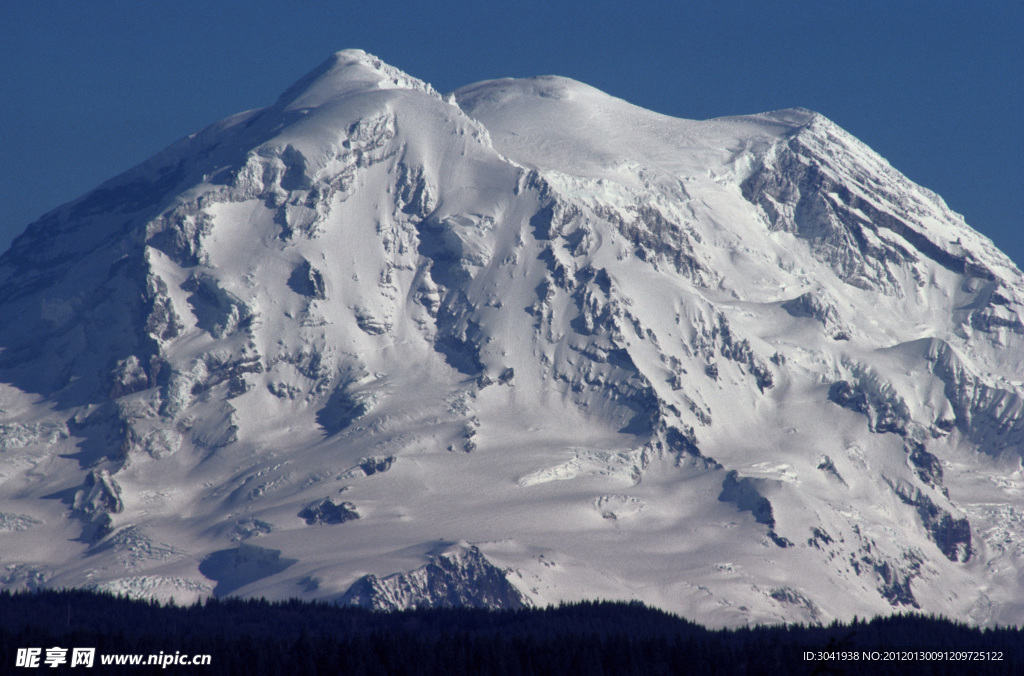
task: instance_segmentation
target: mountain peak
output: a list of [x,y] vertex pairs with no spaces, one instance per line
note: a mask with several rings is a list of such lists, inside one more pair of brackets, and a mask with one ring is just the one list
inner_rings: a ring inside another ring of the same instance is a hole
[[812,110],[802,107],[794,107],[762,113],[755,116],[780,122],[791,125],[795,128],[802,128],[807,126],[820,119],[827,120],[824,115]]
[[316,108],[330,101],[362,91],[377,89],[407,89],[425,92],[436,97],[440,96],[431,85],[392,66],[360,49],[347,49],[337,52],[287,90],[279,99],[278,105],[288,110],[296,110]]

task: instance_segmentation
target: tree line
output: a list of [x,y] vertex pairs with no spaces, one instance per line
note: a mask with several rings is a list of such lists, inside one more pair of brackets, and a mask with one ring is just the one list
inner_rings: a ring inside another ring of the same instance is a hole
[[[908,614],[819,625],[786,625],[712,629],[637,602],[584,602],[510,611],[463,608],[421,609],[385,613],[318,602],[210,598],[186,607],[80,590],[47,590],[32,592],[0,592],[0,673],[32,673],[33,669],[15,666],[19,648],[96,648],[96,654],[209,654],[211,666],[170,666],[160,671],[175,674],[330,674],[363,675],[391,674],[498,675],[531,674],[634,674],[644,676],[667,674],[893,674],[1024,673],[1024,637],[1019,627],[981,628],[934,616]],[[48,673],[89,673],[89,669],[41,666]],[[140,667],[108,667],[127,673]]]

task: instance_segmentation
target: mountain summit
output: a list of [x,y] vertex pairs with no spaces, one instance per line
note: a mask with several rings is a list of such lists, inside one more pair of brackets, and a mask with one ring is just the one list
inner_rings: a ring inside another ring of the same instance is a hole
[[701,121],[660,116],[563,77],[488,81],[442,96],[430,86],[358,50],[330,58],[268,107],[224,119],[29,226],[0,260],[0,474],[1,582],[8,587],[83,587],[185,601],[211,594],[317,598],[378,608],[463,604],[507,608],[577,599],[637,599],[713,625],[838,619],[917,608],[980,624],[1021,623],[1024,544],[1024,277],[1011,261],[942,203],[826,118],[803,109]]

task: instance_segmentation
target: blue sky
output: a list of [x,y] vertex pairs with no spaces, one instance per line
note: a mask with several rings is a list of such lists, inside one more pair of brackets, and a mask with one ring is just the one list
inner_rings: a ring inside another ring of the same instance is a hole
[[551,74],[570,76],[657,112],[695,119],[801,106],[822,112],[879,152],[909,178],[939,193],[974,226],[1024,266],[1024,0],[977,0],[971,3],[942,0],[736,0],[653,2],[446,2],[228,1],[42,0],[0,4],[0,249],[36,217],[143,160],[174,141],[227,115],[272,103],[285,88],[337,50],[357,46],[445,91],[483,79]]

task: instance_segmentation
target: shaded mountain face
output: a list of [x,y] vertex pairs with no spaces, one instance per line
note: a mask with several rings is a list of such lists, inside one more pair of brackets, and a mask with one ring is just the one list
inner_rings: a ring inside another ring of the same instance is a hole
[[387,608],[458,604],[516,607],[571,599],[638,599],[714,625],[841,618],[917,608],[983,624],[1021,622],[1024,543],[1024,279],[1012,262],[945,205],[825,118],[804,109],[696,122],[657,115],[563,77],[489,81],[441,97],[432,87],[360,51],[344,51],[299,82],[272,106],[225,119],[32,224],[0,260],[0,530],[0,582],[8,587],[88,587],[185,601],[212,593],[315,598]]

